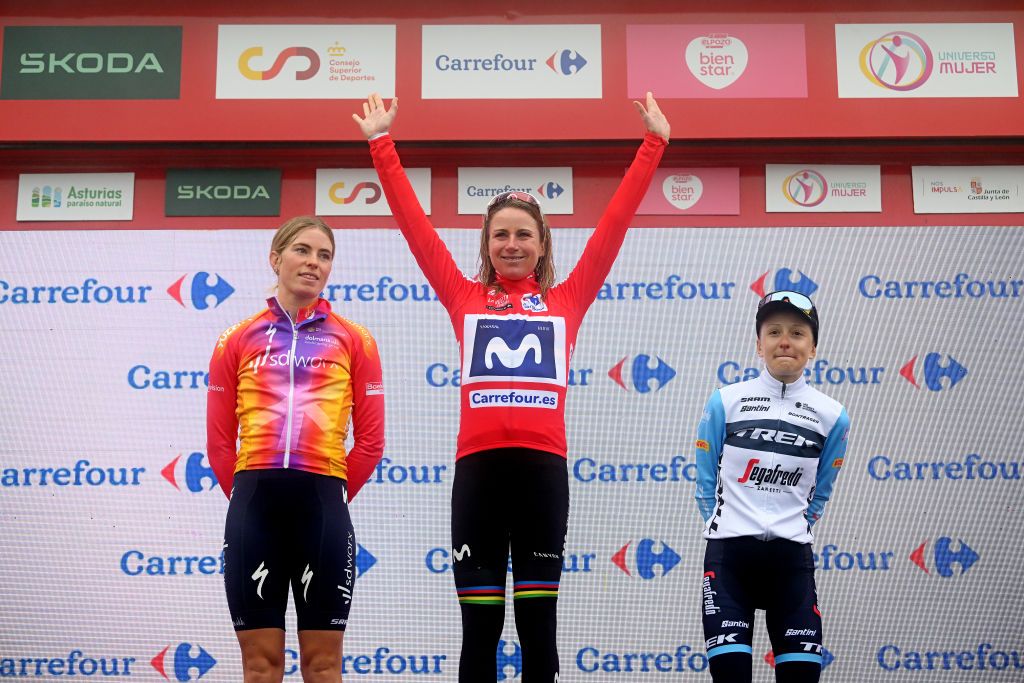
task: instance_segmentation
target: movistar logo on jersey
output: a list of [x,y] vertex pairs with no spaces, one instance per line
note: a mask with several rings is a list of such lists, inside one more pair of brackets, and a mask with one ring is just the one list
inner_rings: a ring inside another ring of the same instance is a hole
[[179,99],[181,73],[182,26],[8,26],[4,28],[2,79],[0,83],[0,98],[18,100]]
[[498,316],[466,315],[464,333],[464,359],[462,377],[463,384],[486,381],[522,381],[564,385],[566,376],[565,347],[565,326],[563,318],[532,316]]

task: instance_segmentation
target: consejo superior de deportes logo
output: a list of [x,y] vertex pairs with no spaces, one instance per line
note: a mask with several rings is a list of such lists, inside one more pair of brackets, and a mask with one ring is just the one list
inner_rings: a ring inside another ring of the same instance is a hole
[[185,308],[193,308],[197,310],[205,310],[211,307],[209,299],[213,298],[212,308],[216,308],[233,294],[235,290],[227,281],[218,274],[214,273],[215,282],[210,282],[211,274],[205,271],[200,271],[193,274],[184,274],[165,291],[180,305]]
[[202,646],[183,642],[172,648],[171,644],[167,646],[151,659],[151,665],[166,680],[183,682],[199,680],[215,666],[217,662]]
[[[968,369],[950,355],[945,355],[946,363],[942,362],[943,354],[936,352],[930,352],[925,355],[923,363],[923,373],[919,373],[916,368],[919,356],[915,355],[900,368],[899,374],[916,388],[920,390],[921,384],[918,377],[930,391],[936,392],[952,388],[968,375]],[[943,383],[943,378],[948,379],[948,385]]]
[[656,362],[651,368],[651,356],[646,354],[638,354],[628,364],[629,356],[624,357],[608,371],[608,376],[624,390],[644,394],[652,392],[652,379],[654,382],[653,391],[658,391],[665,387],[677,374],[675,370],[658,356],[653,357]]
[[777,269],[771,278],[772,270],[767,270],[750,285],[750,289],[760,297],[764,297],[769,292],[784,290],[792,291],[811,296],[818,288],[818,284],[802,271],[796,270],[797,276],[794,280],[793,270],[787,268]]

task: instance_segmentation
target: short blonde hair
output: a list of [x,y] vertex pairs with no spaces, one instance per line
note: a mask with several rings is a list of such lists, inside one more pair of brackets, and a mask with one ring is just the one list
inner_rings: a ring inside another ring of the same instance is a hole
[[302,231],[308,228],[316,228],[323,232],[329,239],[333,258],[335,250],[335,241],[332,229],[320,219],[314,216],[298,216],[288,220],[277,229],[272,240],[271,252],[281,254],[295,239]]

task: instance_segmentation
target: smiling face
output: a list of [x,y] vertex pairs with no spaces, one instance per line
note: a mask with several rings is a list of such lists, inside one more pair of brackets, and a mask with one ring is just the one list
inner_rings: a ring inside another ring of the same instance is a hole
[[313,303],[325,287],[332,268],[333,258],[333,246],[328,236],[319,227],[309,227],[302,230],[278,252],[270,251],[270,264],[278,275],[278,299],[286,309],[305,307]]
[[781,311],[768,316],[761,325],[756,346],[758,355],[763,358],[768,372],[778,381],[788,384],[800,379],[806,364],[817,354],[811,327],[806,318],[793,311]]
[[489,259],[495,271],[502,277],[509,280],[520,280],[530,275],[536,270],[538,262],[546,253],[541,238],[541,231],[534,217],[525,210],[509,206],[499,210],[491,216],[487,227],[488,233],[487,250]]

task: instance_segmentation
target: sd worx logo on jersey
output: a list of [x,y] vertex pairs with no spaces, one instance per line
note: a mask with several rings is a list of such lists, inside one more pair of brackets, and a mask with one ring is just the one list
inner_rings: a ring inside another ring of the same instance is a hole
[[651,356],[644,354],[637,354],[631,362],[627,364],[628,356],[624,357],[608,371],[608,376],[624,390],[644,394],[652,392],[652,380],[654,392],[659,391],[667,385],[676,375],[676,371],[657,355],[654,359],[656,362],[652,368]]
[[[666,575],[681,562],[681,556],[664,541],[660,542],[661,547],[660,551],[655,552],[655,546],[657,542],[652,539],[645,538],[636,543],[635,550],[631,552],[632,540],[624,544],[612,557],[612,561],[622,572],[631,577],[635,574],[644,580],[648,580]],[[654,571],[654,567],[661,567],[660,575]]]
[[229,283],[218,274],[213,274],[216,278],[215,282],[210,282],[211,275],[205,271],[200,271],[194,274],[184,274],[167,289],[168,294],[180,305],[185,308],[193,308],[197,310],[205,310],[211,307],[209,299],[213,298],[213,308],[217,307],[233,294],[235,290]]
[[184,642],[179,644],[172,650],[172,646],[168,645],[155,656],[150,662],[153,667],[165,680],[183,682],[199,680],[215,666],[217,662],[202,646]]

